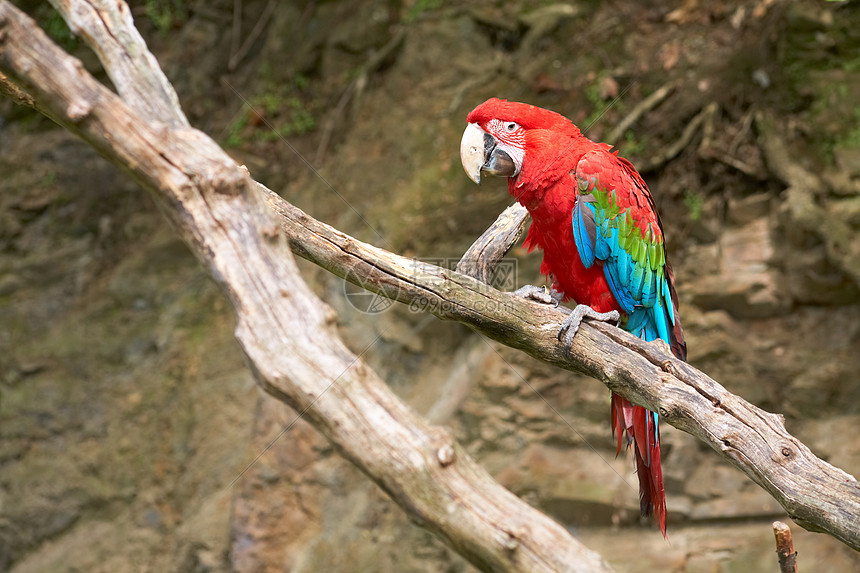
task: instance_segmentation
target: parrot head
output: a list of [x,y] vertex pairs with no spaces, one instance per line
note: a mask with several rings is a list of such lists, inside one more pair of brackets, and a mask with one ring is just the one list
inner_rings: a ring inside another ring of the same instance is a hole
[[476,183],[480,183],[481,174],[508,177],[510,182],[519,181],[520,186],[546,170],[549,165],[566,151],[565,146],[573,138],[582,137],[578,129],[565,117],[557,113],[527,104],[492,98],[477,106],[467,117],[468,125],[463,135],[460,148],[461,162],[469,178]]

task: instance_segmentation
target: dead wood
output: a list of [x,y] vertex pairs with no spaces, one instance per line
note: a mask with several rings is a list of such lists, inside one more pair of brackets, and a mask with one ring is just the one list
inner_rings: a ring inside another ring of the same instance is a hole
[[783,522],[777,521],[772,524],[774,532],[776,545],[776,550],[778,557],[780,569],[780,573],[797,573],[797,552],[795,551],[790,528]]
[[505,255],[522,234],[529,219],[528,211],[520,203],[515,203],[504,210],[494,223],[470,246],[461,258],[456,267],[457,272],[470,276],[484,283],[492,284],[493,273],[499,262]]

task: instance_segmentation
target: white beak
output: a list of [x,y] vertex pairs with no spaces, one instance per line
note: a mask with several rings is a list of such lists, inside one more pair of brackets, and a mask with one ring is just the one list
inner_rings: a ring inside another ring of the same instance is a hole
[[468,177],[475,183],[480,183],[481,169],[485,162],[485,138],[486,132],[474,123],[469,123],[464,132],[461,140],[460,151],[461,163]]

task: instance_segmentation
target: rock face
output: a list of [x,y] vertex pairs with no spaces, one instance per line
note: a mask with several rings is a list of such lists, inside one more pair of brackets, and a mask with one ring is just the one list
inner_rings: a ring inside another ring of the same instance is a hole
[[780,275],[773,266],[775,252],[771,230],[772,226],[766,217],[760,217],[740,228],[726,229],[713,244],[692,248],[691,257],[714,262],[713,272],[692,283],[687,290],[693,294],[692,303],[704,310],[723,310],[736,317],[743,318],[760,318],[784,315],[789,309],[789,296],[779,281]]
[[[659,204],[676,272],[691,362],[730,389],[767,410],[784,413],[790,430],[822,457],[853,475],[860,473],[860,445],[849,437],[860,422],[860,240],[860,174],[855,109],[860,81],[850,47],[858,43],[858,7],[813,3],[687,3],[673,11],[637,3],[540,7],[525,2],[455,7],[439,2],[345,2],[279,5],[228,80],[318,170],[315,174],[219,81],[231,56],[232,2],[138,14],[138,24],[173,82],[193,122],[227,145],[254,175],[310,213],[362,239],[404,254],[439,261],[455,259],[510,201],[500,180],[474,187],[460,171],[456,150],[467,110],[493,94],[556,108],[600,140],[649,94],[670,80],[678,86],[668,99],[638,119],[616,144],[633,161],[657,166],[645,174]],[[292,411],[258,392],[232,336],[232,316],[227,302],[135,185],[71,136],[0,99],[0,571],[52,572],[472,571],[471,566],[417,526]],[[563,372],[477,337],[467,329],[397,305],[358,308],[341,281],[305,263],[306,277],[338,312],[344,337],[416,411],[450,430],[508,488],[559,520],[621,571],[742,571],[775,569],[770,522],[784,513],[766,493],[689,436],[667,425],[662,431],[671,543],[640,518],[632,460],[616,455],[609,429],[609,392],[596,381]],[[844,572],[860,568],[858,555],[829,537],[793,529],[802,567]],[[539,259],[514,249],[515,286],[538,282]],[[246,3],[239,39],[249,38],[265,3]],[[713,102],[717,109],[685,143],[684,128]],[[65,37],[93,68],[93,58]]]

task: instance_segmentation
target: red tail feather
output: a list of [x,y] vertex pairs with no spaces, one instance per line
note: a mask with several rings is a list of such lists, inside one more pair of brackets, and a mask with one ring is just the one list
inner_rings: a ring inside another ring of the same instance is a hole
[[640,490],[640,511],[643,516],[654,515],[663,535],[666,536],[667,514],[661,464],[659,432],[652,413],[640,406],[636,406],[620,396],[613,394],[611,402],[612,426],[613,435],[618,431],[618,453],[621,447],[622,434],[627,437],[628,444],[632,442]]

